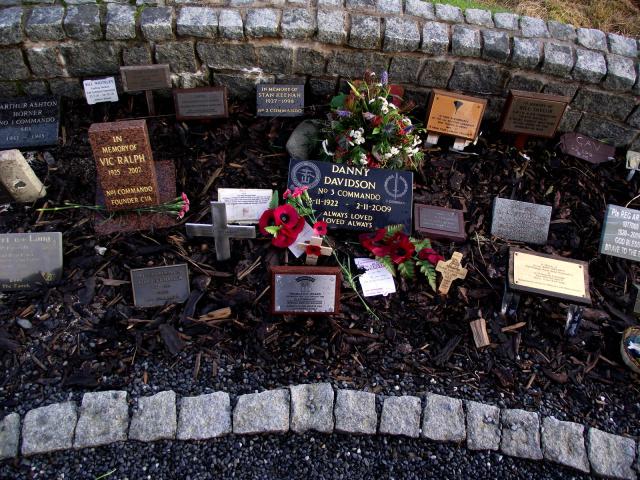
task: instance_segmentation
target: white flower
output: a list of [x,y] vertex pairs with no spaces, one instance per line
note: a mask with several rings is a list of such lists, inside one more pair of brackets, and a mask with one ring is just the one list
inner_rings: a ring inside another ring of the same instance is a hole
[[366,165],[368,163],[367,160],[366,154],[362,153],[361,152],[359,161],[362,165]]
[[395,104],[391,103],[389,103],[388,106],[393,109],[397,109],[397,106]]
[[381,96],[377,97],[378,100],[382,100],[381,101],[383,105],[387,105],[388,103],[387,99]]
[[334,153],[328,151],[327,147],[328,145],[328,139],[325,139],[322,143],[322,147],[326,155],[330,156],[334,156]]
[[404,125],[406,125],[407,126],[412,124],[411,120],[407,117],[403,117],[402,121]]
[[388,159],[392,157],[392,154],[390,153],[385,153],[384,156],[385,159]]
[[366,140],[361,136],[355,139],[354,140],[354,141],[356,145],[360,145],[364,143],[365,143]]
[[361,135],[362,134],[364,133],[364,128],[362,127],[361,127],[358,129],[358,133],[359,131]]
[[353,130],[352,129],[349,133],[349,137],[354,137],[355,135],[355,131]]
[[394,156],[398,154],[400,152],[398,148],[396,147],[391,147],[390,152],[392,156]]
[[384,114],[387,114],[389,111],[389,109],[387,105],[383,105],[381,108],[381,112]]
[[413,141],[412,146],[415,147],[418,145],[420,145],[422,143],[420,137],[416,136]]

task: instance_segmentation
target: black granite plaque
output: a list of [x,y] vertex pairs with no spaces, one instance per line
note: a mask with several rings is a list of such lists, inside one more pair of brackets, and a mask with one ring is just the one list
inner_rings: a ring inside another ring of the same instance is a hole
[[614,205],[608,205],[605,216],[599,251],[602,254],[638,261],[640,260],[640,211]]
[[59,281],[62,275],[63,256],[62,251],[62,232],[48,232],[46,233],[28,233],[0,234],[0,290],[7,291],[23,290]]
[[304,85],[257,84],[257,105],[257,116],[290,117],[299,116],[303,115],[304,105]]
[[290,160],[288,183],[291,189],[298,187],[308,187],[310,196],[313,198],[315,211],[320,214],[320,218],[328,223],[328,228],[350,230],[364,230],[368,231],[394,224],[403,224],[406,231],[411,231],[412,223],[413,173],[407,171],[378,169],[370,169],[326,162],[299,160]]
[[208,87],[188,89],[177,89],[173,91],[176,114],[177,120],[203,120],[228,117],[227,88],[223,86],[221,87]]
[[496,198],[494,202],[492,226],[491,231],[492,235],[500,237],[504,239],[542,245],[546,244],[547,241],[552,209],[551,206],[536,204],[501,198]]
[[464,218],[462,210],[451,209],[428,205],[416,204],[414,213],[416,225],[416,230],[420,231],[430,238],[435,239],[453,240],[459,242],[464,241],[466,238],[464,227]]
[[186,301],[190,295],[188,267],[186,264],[137,269],[130,270],[134,302],[135,306],[143,308],[159,306],[174,303],[180,303]]
[[52,96],[35,96],[0,100],[0,149],[32,147],[57,144],[58,136],[60,113],[60,102],[58,97]]

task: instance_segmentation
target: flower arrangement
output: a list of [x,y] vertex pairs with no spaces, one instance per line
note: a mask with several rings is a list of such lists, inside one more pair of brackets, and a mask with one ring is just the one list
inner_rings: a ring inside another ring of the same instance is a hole
[[436,291],[436,272],[435,267],[439,261],[445,259],[432,249],[430,239],[415,239],[403,233],[403,225],[392,225],[375,231],[371,233],[361,234],[359,238],[361,245],[375,256],[376,260],[381,263],[395,276],[397,271],[403,277],[409,279],[415,279],[417,267],[423,273],[432,289]]
[[419,148],[422,142],[418,134],[420,130],[405,113],[414,106],[409,104],[403,105],[400,97],[389,83],[387,73],[383,72],[379,82],[375,82],[375,73],[367,72],[363,81],[348,83],[350,88],[349,94],[341,93],[333,98],[331,102],[330,126],[327,132],[327,137],[322,142],[322,154],[325,160],[357,166],[365,166],[369,168],[417,169],[424,159],[424,154]]

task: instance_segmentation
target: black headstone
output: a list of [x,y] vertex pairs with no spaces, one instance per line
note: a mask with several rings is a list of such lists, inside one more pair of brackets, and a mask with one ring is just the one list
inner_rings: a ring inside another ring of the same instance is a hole
[[61,279],[63,262],[62,245],[62,232],[49,232],[47,233],[26,233],[0,234],[0,290],[6,291],[30,289],[40,285],[57,282]]
[[34,147],[57,144],[58,136],[60,113],[60,102],[57,96],[33,96],[0,100],[0,150],[15,148]]
[[638,261],[640,260],[640,211],[614,205],[608,205],[604,221],[599,251],[602,254]]
[[257,116],[288,117],[301,116],[304,112],[304,85],[259,84],[257,86],[256,106]]
[[504,239],[542,245],[546,244],[547,240],[552,210],[551,206],[536,204],[501,198],[496,198],[494,202],[493,212],[492,227],[491,231],[492,235],[500,237]]

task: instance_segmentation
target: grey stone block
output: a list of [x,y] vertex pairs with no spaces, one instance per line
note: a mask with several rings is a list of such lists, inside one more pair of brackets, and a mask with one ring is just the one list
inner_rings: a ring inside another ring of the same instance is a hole
[[239,397],[233,413],[233,433],[238,434],[277,433],[283,433],[289,431],[290,393],[285,388],[252,394],[242,395]]
[[465,15],[467,23],[491,28],[495,26],[494,25],[491,12],[487,10],[472,8],[470,8],[465,11]]
[[61,44],[60,49],[66,65],[66,69],[70,76],[78,77],[94,75],[115,74],[119,72],[119,45],[109,42],[97,42],[93,44],[91,49],[87,49],[84,44]]
[[472,401],[466,401],[467,439],[467,448],[471,450],[498,450],[500,446],[501,435],[500,420],[500,409],[494,406]]
[[188,72],[195,72],[198,68],[193,43],[188,41],[181,41],[179,42],[169,42],[160,44],[156,44],[155,53],[156,62],[159,64],[169,64],[171,71],[175,73]]
[[[213,8],[203,7],[186,6],[181,9],[178,15],[176,23],[176,30],[178,35],[183,36],[191,36],[207,38],[213,38],[217,37],[218,27],[218,16],[216,12]],[[238,12],[235,12],[239,18],[240,30],[242,30],[242,21]]]
[[389,76],[394,83],[397,82],[416,83],[418,75],[421,71],[424,59],[422,57],[414,56],[404,56],[396,55],[392,58],[389,70]]
[[218,29],[221,37],[229,39],[240,40],[244,38],[244,31],[242,18],[239,12],[235,10],[224,9],[219,11],[219,18]]
[[294,71],[297,73],[319,76],[324,74],[326,70],[327,60],[326,54],[320,51],[304,47],[300,47],[296,50]]
[[150,41],[156,41],[169,40],[173,39],[173,32],[172,28],[173,16],[173,9],[169,7],[148,7],[143,10],[140,16],[140,27],[143,34],[144,38]]
[[511,59],[511,64],[522,68],[531,69],[535,69],[541,61],[541,55],[542,43],[540,40],[533,38],[523,38],[515,37],[513,40],[513,53]]
[[337,83],[336,79],[310,78],[308,83],[311,94],[317,96],[331,96],[336,94]]
[[611,90],[621,91],[630,90],[636,82],[636,67],[634,61],[630,58],[614,54],[606,54],[607,66],[607,74],[603,84],[604,87]]
[[560,421],[552,417],[543,418],[542,439],[543,454],[545,459],[559,464],[579,470],[586,473],[590,473],[590,468],[584,440],[584,426],[576,423],[570,422]]
[[349,39],[349,45],[355,48],[370,49],[379,49],[381,45],[381,23],[380,18],[376,17],[360,15],[351,15],[351,27]]
[[520,19],[519,15],[510,13],[502,12],[498,12],[493,15],[494,23],[496,28],[504,29],[509,30],[518,30],[519,20]]
[[504,68],[499,66],[459,61],[455,63],[453,73],[448,84],[448,88],[454,90],[459,90],[483,94],[503,94],[503,89],[508,77],[508,71]]
[[256,52],[259,66],[264,70],[271,73],[281,73],[290,74],[293,70],[293,50],[289,47],[269,45],[262,47],[257,47]]
[[577,37],[576,31],[573,25],[568,24],[552,20],[547,22],[549,31],[552,37],[559,40],[573,42]]
[[43,453],[73,448],[74,431],[76,427],[77,416],[76,405],[72,402],[65,402],[38,408],[28,411],[24,418],[22,430],[22,442],[21,453],[26,456]]
[[330,383],[319,383],[317,384],[305,384],[290,387],[291,401],[291,430],[298,433],[302,433],[310,430],[314,430],[323,433],[332,433],[334,428],[334,419],[333,415],[334,401],[334,391]]
[[451,44],[452,44],[452,53],[457,56],[480,57],[481,53],[481,44],[480,31],[477,29],[468,27],[461,25],[454,25],[453,28]]
[[345,27],[346,15],[344,11],[338,10],[329,10],[331,11],[318,10],[317,15],[317,39],[322,42],[340,45],[344,44],[347,39],[347,31]]
[[336,51],[334,55],[330,58],[327,68],[327,72],[333,75],[339,75],[354,79],[358,78],[362,78],[366,70],[371,70],[375,72],[380,72],[384,70],[388,70],[389,60],[386,56],[376,52],[344,51]]
[[607,71],[605,57],[600,53],[583,49],[576,49],[576,62],[572,74],[574,79],[594,83],[599,83],[605,75]]
[[98,0],[65,0],[65,3],[69,5],[77,5],[92,4],[96,4]]
[[98,5],[82,5],[80,6],[67,8],[66,15],[63,23],[65,31],[70,38],[83,41],[92,40],[97,40],[102,38],[102,33],[100,21],[100,13]]
[[229,6],[232,7],[243,7],[251,5],[254,3],[254,0],[229,0]]
[[462,400],[441,395],[428,393],[426,399],[422,422],[422,437],[437,441],[454,442],[461,442],[465,440],[466,436],[466,431],[464,414]]
[[520,25],[521,33],[523,37],[541,38],[546,38],[550,36],[547,26],[545,21],[539,18],[525,16],[520,17]]
[[577,128],[578,132],[610,144],[616,147],[627,147],[636,137],[639,131],[622,124],[607,120],[603,117],[598,116],[588,113],[584,113]]
[[424,66],[419,78],[418,83],[422,86],[436,88],[446,88],[450,81],[454,67],[454,61],[449,59],[438,59],[426,58],[424,61]]
[[630,116],[626,119],[626,123],[636,128],[640,128],[640,107],[637,107]]
[[398,52],[407,51],[411,52],[417,50],[420,45],[420,34],[417,22],[403,18],[390,17],[385,22],[384,49],[386,51]]
[[635,107],[635,99],[630,96],[626,96],[591,88],[581,88],[577,94],[572,104],[573,107],[580,110],[612,118],[620,121],[624,121]]
[[144,43],[145,44],[132,45],[124,47],[122,51],[123,59],[123,63],[125,66],[144,65],[148,65],[152,63],[151,53],[150,48],[148,44]]
[[432,55],[443,55],[447,53],[449,46],[449,25],[445,23],[435,22],[425,22],[423,28],[422,43],[421,50]]
[[544,59],[542,67],[542,71],[553,75],[565,77],[569,75],[574,66],[574,57],[572,48],[570,46],[548,42],[544,46]]
[[635,461],[636,448],[635,441],[629,438],[614,435],[594,428],[590,428],[588,434],[588,454],[592,469],[596,475],[616,478],[631,479],[636,479],[636,474],[633,469],[633,465]]
[[538,76],[532,75],[528,72],[525,73],[517,71],[511,72],[511,77],[507,86],[506,90],[519,90],[533,92],[540,92],[545,85],[545,81]]
[[511,51],[510,48],[510,39],[508,34],[504,32],[495,30],[483,30],[482,33],[484,47],[482,51],[482,57],[486,59],[504,63],[509,59]]
[[10,48],[2,50],[2,62],[0,62],[0,80],[8,81],[9,80],[21,80],[29,78],[30,74],[23,57],[22,51],[18,48]]
[[317,0],[317,4],[318,8],[331,7],[342,8],[344,5],[344,0]]
[[537,413],[516,409],[503,409],[501,417],[502,426],[501,451],[506,455],[536,460],[541,460],[543,457],[540,444],[539,418]]
[[609,46],[611,53],[628,57],[635,58],[638,56],[638,47],[637,43],[635,39],[612,33],[608,33],[608,40]]
[[183,72],[176,74],[172,74],[172,83],[178,88],[186,89],[209,86],[210,82],[210,77],[208,68],[206,66],[202,66],[197,72]]
[[175,392],[171,391],[163,391],[151,396],[137,398],[137,408],[134,409],[129,430],[129,439],[149,442],[164,439],[175,439],[177,427],[176,398]]
[[402,396],[398,397],[385,397],[381,417],[379,433],[390,435],[400,435],[414,438],[418,438],[420,433],[421,401],[419,397],[411,396]]
[[346,10],[350,11],[355,10],[376,10],[376,0],[346,0]]
[[60,53],[57,47],[50,47],[37,47],[29,48],[25,50],[30,67],[33,74],[39,77],[48,78],[63,76],[64,72],[60,58]]
[[75,433],[74,448],[94,447],[120,441],[127,440],[127,430],[129,421],[128,412],[127,391],[105,391],[99,392],[84,393]]
[[[17,6],[22,4],[22,0],[0,0],[0,7]],[[44,3],[52,3],[49,1],[44,1],[46,2],[41,2]]]
[[265,8],[263,9],[252,9],[248,11],[245,20],[245,31],[247,36],[259,38],[266,37],[273,37],[277,36],[280,19],[280,11],[273,9]]
[[315,33],[316,27],[316,19],[309,9],[287,9],[283,11],[281,25],[282,37],[290,39],[303,39],[312,37]]
[[402,14],[402,10],[403,0],[376,0],[376,7],[377,11],[382,13],[397,14]]
[[436,18],[441,21],[456,23],[464,23],[464,17],[461,9],[457,7],[451,5],[435,3],[435,10]]
[[198,42],[196,48],[201,61],[211,68],[218,69],[240,69],[245,68],[249,69],[255,66],[256,62],[256,57],[254,47],[250,44],[214,43]]
[[375,434],[377,430],[377,415],[375,403],[375,394],[367,392],[351,390],[338,390],[337,393],[335,409],[335,427],[336,431],[344,433],[369,434]]
[[576,131],[578,124],[582,117],[582,112],[566,107],[565,111],[558,127],[558,132],[564,133],[565,132],[572,132]]
[[589,49],[602,51],[607,52],[608,51],[606,35],[601,30],[588,28],[577,28],[577,43]]
[[571,82],[548,82],[545,86],[542,92],[555,95],[565,96],[570,98],[574,97],[578,89],[578,84]]
[[119,40],[136,39],[136,31],[135,8],[127,5],[111,4],[107,4],[106,23],[106,31],[105,36],[107,40]]
[[405,0],[405,14],[420,17],[427,20],[435,20],[435,14],[434,7],[432,3],[421,0]]
[[58,40],[64,39],[65,35],[63,27],[63,22],[65,11],[64,7],[60,6],[49,6],[47,7],[35,7],[31,12],[25,26],[25,30],[30,39],[35,41]]
[[0,45],[9,45],[19,43],[23,40],[24,36],[22,29],[22,25],[23,9],[19,7],[12,7],[0,10]]
[[34,81],[27,81],[22,84],[22,87],[26,96],[32,96],[45,95],[49,94],[49,89],[47,83],[43,80],[36,80]]
[[84,91],[79,80],[78,79],[60,78],[49,80],[49,86],[52,94],[61,96],[62,97],[75,98],[77,99],[84,98]]
[[177,430],[177,439],[182,440],[201,440],[219,437],[231,433],[232,429],[230,396],[225,392],[214,392],[214,393],[191,397],[183,397],[180,401],[180,409]]
[[5,416],[0,423],[0,460],[3,460],[17,457],[20,437],[20,416],[16,413],[12,413]]
[[[16,82],[0,82],[0,97],[4,97],[9,98],[13,97],[24,96],[24,94],[18,91],[17,84]],[[3,440],[2,435],[3,435],[1,422],[0,424],[0,445]],[[5,446],[0,446],[0,452],[4,452],[3,448],[8,448]],[[19,438],[19,432],[18,435]]]

